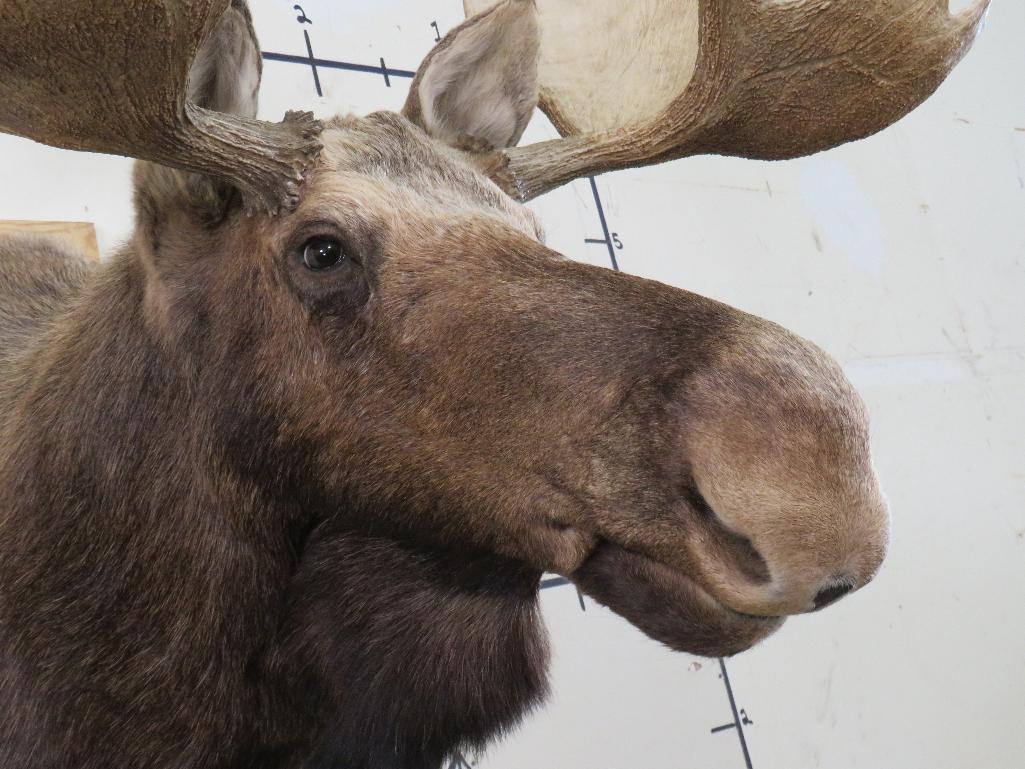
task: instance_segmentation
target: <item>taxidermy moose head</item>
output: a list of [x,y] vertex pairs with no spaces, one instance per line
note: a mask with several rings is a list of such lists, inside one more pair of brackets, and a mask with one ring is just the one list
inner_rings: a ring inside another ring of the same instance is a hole
[[[135,156],[136,232],[120,251],[98,266],[45,241],[0,243],[0,765],[8,769],[131,767],[434,767],[459,746],[482,744],[514,723],[545,694],[546,642],[536,607],[539,575],[555,571],[671,648],[704,655],[733,655],[767,636],[788,616],[823,607],[872,579],[886,551],[888,512],[870,461],[866,410],[836,364],[817,347],[768,322],[683,290],[571,262],[545,247],[537,219],[520,202],[580,175],[702,152],[786,158],[878,131],[926,97],[964,53],[983,6],[952,18],[935,3],[908,0],[774,3],[754,0],[607,3],[503,0],[448,34],[422,64],[403,112],[318,120],[294,112],[278,125],[255,120],[261,57],[243,0],[7,0],[0,9],[0,129],[56,145]],[[572,67],[569,27],[616,14],[632,36],[631,58],[603,63]],[[564,139],[516,148],[539,97]],[[603,91],[620,69],[619,101]]]

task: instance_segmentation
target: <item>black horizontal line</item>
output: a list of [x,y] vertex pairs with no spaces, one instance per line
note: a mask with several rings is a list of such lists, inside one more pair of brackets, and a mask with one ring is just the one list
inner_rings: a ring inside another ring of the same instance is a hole
[[731,729],[737,728],[735,723],[731,723],[716,727],[710,730],[712,734],[714,734]]
[[544,589],[565,586],[571,584],[568,579],[561,577],[554,577],[542,581],[540,585],[540,589]]
[[608,241],[604,239],[586,238],[584,243],[593,244],[608,245]]
[[269,52],[262,52],[264,60],[300,64],[307,66],[314,65],[319,67],[383,75],[393,77],[413,78],[417,74],[413,71],[389,68],[378,65],[368,65],[317,58],[311,58],[302,56]]

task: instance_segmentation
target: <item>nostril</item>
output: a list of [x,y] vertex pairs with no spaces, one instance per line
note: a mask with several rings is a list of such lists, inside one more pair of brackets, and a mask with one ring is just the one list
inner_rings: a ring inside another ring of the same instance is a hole
[[697,513],[707,520],[717,520],[717,516],[697,487],[691,484],[684,487],[684,494],[688,502]]
[[816,596],[813,603],[816,611],[821,609],[837,601],[849,593],[853,588],[852,584],[845,583],[830,586],[820,591]]
[[757,584],[763,584],[772,580],[768,565],[751,540],[726,526],[694,484],[685,487],[685,496],[689,505],[703,523],[711,537],[707,547],[718,555],[720,563],[728,563],[742,575],[745,579]]

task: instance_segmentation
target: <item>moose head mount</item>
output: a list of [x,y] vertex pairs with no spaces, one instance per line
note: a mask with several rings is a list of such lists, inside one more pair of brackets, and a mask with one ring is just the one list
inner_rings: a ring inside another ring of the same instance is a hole
[[[951,18],[933,1],[767,3],[757,0],[630,4],[621,15],[626,28],[653,32],[636,63],[568,67],[576,52],[561,30],[575,19],[609,30],[613,4],[504,0],[455,28],[422,63],[403,112],[318,120],[295,113],[276,126],[255,120],[261,56],[243,1],[9,2],[0,9],[0,128],[59,146],[135,155],[136,230],[129,244],[99,267],[40,243],[0,242],[0,741],[10,767],[435,766],[457,746],[483,743],[518,720],[544,694],[545,644],[536,606],[539,575],[555,571],[671,648],[707,655],[733,655],[769,635],[789,615],[816,610],[869,582],[885,555],[889,514],[871,463],[866,409],[836,363],[814,345],[767,321],[678,289],[568,261],[544,246],[536,217],[519,202],[577,176],[702,152],[786,158],[876,131],[925,98],[969,43],[983,6]],[[565,139],[516,148],[539,97]],[[622,67],[623,103],[601,91]],[[566,78],[592,69],[599,80]]]

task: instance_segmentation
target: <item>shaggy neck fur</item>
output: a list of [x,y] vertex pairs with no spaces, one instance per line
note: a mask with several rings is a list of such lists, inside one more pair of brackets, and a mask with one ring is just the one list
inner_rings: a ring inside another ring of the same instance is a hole
[[537,572],[488,554],[458,556],[352,530],[340,512],[323,521],[304,516],[288,482],[272,497],[240,472],[181,366],[176,351],[163,348],[147,330],[141,262],[126,253],[88,275],[84,267],[63,277],[59,257],[16,263],[52,300],[26,324],[0,326],[0,335],[11,350],[16,330],[21,350],[4,358],[0,400],[0,751],[4,769],[98,769],[102,767],[323,767],[428,769],[462,745],[478,745],[517,721],[543,695],[547,649],[537,610]]

